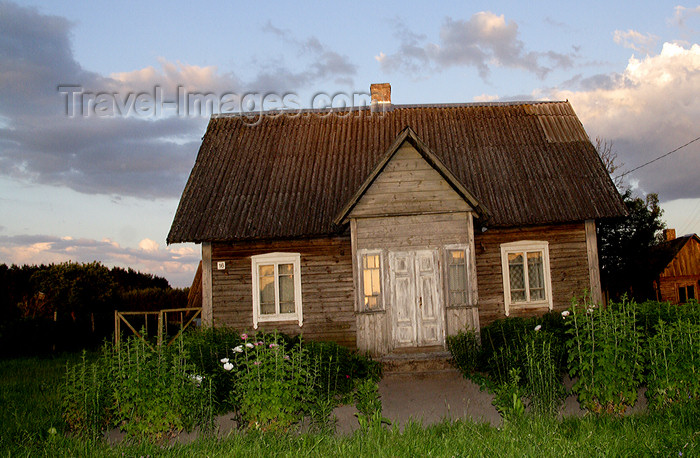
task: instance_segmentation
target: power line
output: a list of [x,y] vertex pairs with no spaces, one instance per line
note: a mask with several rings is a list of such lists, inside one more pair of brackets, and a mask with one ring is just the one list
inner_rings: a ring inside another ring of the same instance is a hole
[[625,172],[619,175],[614,178],[621,178],[629,174],[650,164],[655,162],[676,152],[682,149],[699,140],[700,140],[700,137],[698,137],[662,155],[635,168]]

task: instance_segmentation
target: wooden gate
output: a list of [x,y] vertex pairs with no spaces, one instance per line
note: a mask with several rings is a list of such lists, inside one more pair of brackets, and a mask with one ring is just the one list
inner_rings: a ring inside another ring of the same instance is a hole
[[[180,313],[180,317],[179,322],[180,328],[176,335],[169,340],[166,345],[170,345],[181,335],[184,330],[188,328],[201,313],[202,309],[201,308],[182,308],[164,309],[157,311],[127,311],[123,312],[115,310],[115,347],[119,349],[121,338],[121,323],[123,322],[137,337],[141,339],[153,350],[153,346],[147,341],[148,327],[148,316],[157,316],[157,346],[162,345],[164,340],[167,336],[167,332],[168,314]],[[144,334],[141,334],[128,319],[127,317],[135,317],[142,316],[145,320],[145,325]],[[192,312],[188,319],[184,317]]]

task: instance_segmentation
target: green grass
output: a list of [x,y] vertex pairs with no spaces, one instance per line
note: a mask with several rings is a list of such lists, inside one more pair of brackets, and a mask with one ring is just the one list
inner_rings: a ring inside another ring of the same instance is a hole
[[[66,360],[78,361],[78,354],[47,359],[17,359],[0,361],[0,456],[223,456],[449,456],[678,456],[681,451],[685,457],[700,455],[700,406],[697,402],[646,415],[621,418],[592,417],[557,420],[528,416],[499,428],[468,422],[445,423],[425,428],[418,424],[408,424],[402,432],[392,429],[364,434],[359,432],[347,437],[318,434],[235,433],[224,439],[203,438],[188,445],[161,446],[150,444],[126,444],[110,446],[103,442],[78,440],[66,434],[60,411],[60,391]],[[48,434],[51,427],[57,428],[57,435]]]

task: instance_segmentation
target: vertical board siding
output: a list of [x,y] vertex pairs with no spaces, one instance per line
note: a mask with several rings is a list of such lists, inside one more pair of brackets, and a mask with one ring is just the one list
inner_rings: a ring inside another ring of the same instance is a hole
[[[291,335],[303,334],[306,339],[333,341],[350,348],[356,348],[355,319],[353,305],[354,291],[353,287],[351,245],[349,236],[307,240],[227,243],[212,243],[212,254],[211,258],[213,301],[213,321],[216,326],[229,326],[238,330],[253,331],[253,315],[251,261],[250,256],[274,252],[297,252],[301,254],[301,271],[303,326],[299,327],[296,321],[259,323],[259,330],[276,330]],[[217,270],[217,261],[226,261],[226,270]]]
[[[479,322],[482,327],[498,319],[505,318],[503,283],[500,252],[500,245],[504,243],[526,240],[549,242],[550,267],[554,310],[563,310],[570,306],[572,297],[580,296],[590,288],[590,280],[585,228],[583,222],[575,224],[555,225],[510,229],[490,229],[485,232],[476,231],[475,236],[475,247],[477,278],[479,294]],[[548,312],[548,307],[521,307],[511,305],[510,316],[531,316]]]
[[460,332],[468,329],[471,330],[479,331],[479,316],[477,307],[463,307],[459,308],[447,308],[447,335],[456,335]]

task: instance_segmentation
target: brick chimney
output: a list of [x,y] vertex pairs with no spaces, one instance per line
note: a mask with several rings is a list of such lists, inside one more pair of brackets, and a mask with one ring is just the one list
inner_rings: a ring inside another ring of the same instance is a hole
[[371,84],[370,88],[371,96],[371,105],[380,104],[391,104],[391,85],[388,83],[381,83],[377,84]]
[[670,241],[675,239],[676,238],[676,234],[675,229],[664,229],[663,232],[664,241]]

